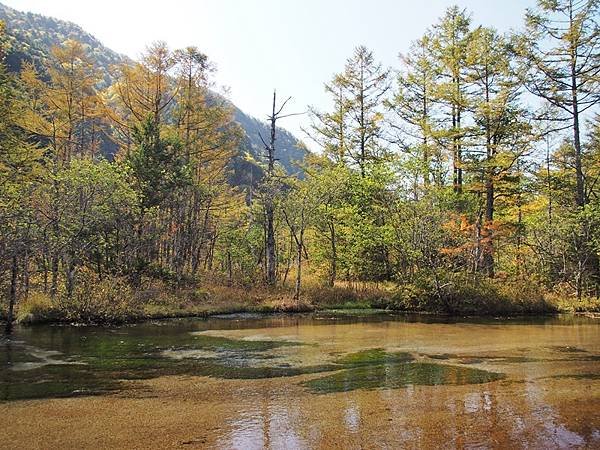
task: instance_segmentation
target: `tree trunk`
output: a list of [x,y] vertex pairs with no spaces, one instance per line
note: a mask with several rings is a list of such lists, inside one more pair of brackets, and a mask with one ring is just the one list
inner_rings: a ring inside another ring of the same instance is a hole
[[486,181],[486,203],[484,225],[485,232],[483,237],[484,241],[483,250],[483,263],[484,269],[489,277],[493,279],[495,272],[494,274],[493,233],[494,198],[494,184],[492,178],[492,174],[489,173]]
[[274,195],[272,183],[274,176],[275,150],[277,112],[276,111],[276,93],[275,90],[273,94],[272,113],[270,120],[271,124],[270,137],[270,142],[268,148],[268,164],[267,175],[269,184],[267,186],[267,198],[265,203],[266,225],[266,281],[268,285],[275,285],[276,281],[276,263],[275,244],[274,221]]
[[76,269],[76,265],[73,258],[69,258],[68,264],[65,264],[66,286],[66,292],[68,299],[72,298],[72,295],[74,290],[75,280]]
[[17,295],[17,285],[18,265],[17,256],[13,255],[12,259],[11,268],[11,280],[9,294],[9,300],[6,329],[5,327],[6,334],[10,334],[12,330],[13,323],[14,317],[14,307],[16,303]]
[[331,254],[331,258],[330,265],[331,263],[329,278],[329,286],[334,287],[337,276],[337,254],[336,239],[335,226],[333,222],[329,223],[330,232]]
[[233,283],[233,276],[232,261],[231,252],[229,249],[227,252],[227,260],[228,280],[228,284],[231,286]]
[[301,281],[301,270],[302,260],[303,238],[303,231],[300,231],[300,238],[297,244],[297,268],[295,288],[294,299],[296,301],[296,305],[299,306],[300,299]]
[[57,254],[52,255],[51,267],[51,279],[50,294],[51,298],[55,298],[57,293],[58,285],[58,281],[59,261]]
[[[485,271],[490,278],[494,278],[494,259],[493,236],[494,205],[495,195],[494,177],[495,171],[492,163],[495,155],[495,150],[491,132],[491,121],[489,116],[486,112],[486,142],[487,164],[485,168],[485,176],[486,202],[484,222],[484,228],[483,263],[483,267]],[[488,77],[486,73],[485,95],[486,101],[486,105],[490,105],[490,93]]]
[[276,263],[275,244],[274,221],[274,210],[273,205],[270,203],[266,205],[266,218],[267,222],[266,233],[266,256],[267,276],[266,280],[268,285],[275,285],[276,281]]

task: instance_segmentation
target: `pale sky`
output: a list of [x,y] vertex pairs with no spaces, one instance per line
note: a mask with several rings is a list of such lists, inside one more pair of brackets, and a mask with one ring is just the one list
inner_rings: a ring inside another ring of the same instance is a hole
[[[135,59],[150,42],[164,39],[173,49],[190,45],[198,46],[217,66],[216,83],[230,89],[230,99],[245,112],[262,119],[269,111],[272,92],[275,87],[281,97],[293,96],[288,112],[303,112],[310,105],[327,110],[328,102],[322,84],[330,80],[333,74],[342,70],[346,59],[357,45],[366,45],[385,66],[399,68],[398,54],[407,50],[411,41],[420,37],[428,27],[435,23],[447,7],[456,4],[471,12],[474,25],[484,24],[505,31],[521,28],[525,9],[534,5],[535,0],[370,0],[134,0],[0,0],[4,4],[20,10],[34,12],[73,22],[97,37],[105,46]],[[307,124],[307,116],[288,117],[281,125],[309,144],[299,127]]]

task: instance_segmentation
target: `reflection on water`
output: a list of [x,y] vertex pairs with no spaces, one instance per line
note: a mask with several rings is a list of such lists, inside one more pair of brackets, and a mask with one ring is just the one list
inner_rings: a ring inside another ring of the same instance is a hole
[[[160,439],[171,432],[185,448],[390,448],[414,447],[509,448],[600,448],[600,321],[569,317],[528,320],[486,321],[396,316],[390,314],[341,317],[328,313],[319,315],[224,318],[162,322],[111,328],[30,327],[18,329],[14,340],[0,342],[0,399],[41,398],[34,402],[0,402],[0,412],[15,421],[9,432],[14,440],[27,438],[27,430],[17,425],[37,416],[48,397],[102,395],[92,402],[89,397],[56,405],[75,428],[83,420],[80,408],[90,407],[101,430],[109,420],[113,436],[104,446],[122,446],[129,418],[142,413],[157,423],[136,439]],[[69,442],[73,448],[85,444],[73,435],[63,442],[50,421],[38,420],[49,443]]]
[[348,405],[345,410],[344,419],[346,429],[350,432],[358,432],[360,429],[360,412],[355,403],[350,401]]

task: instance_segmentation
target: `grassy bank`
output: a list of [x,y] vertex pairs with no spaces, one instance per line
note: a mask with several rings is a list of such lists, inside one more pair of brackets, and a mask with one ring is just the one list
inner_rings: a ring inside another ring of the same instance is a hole
[[574,312],[600,312],[600,300],[593,298],[575,299],[562,291],[547,292],[532,283],[460,278],[435,286],[426,283],[396,284],[352,283],[327,287],[317,283],[307,283],[299,303],[292,300],[292,286],[267,287],[263,286],[247,287],[208,283],[206,287],[174,289],[164,284],[156,283],[143,289],[133,290],[127,283],[111,280],[83,285],[69,298],[59,294],[54,300],[42,292],[31,292],[28,297],[17,304],[16,319],[21,323],[57,322],[110,324],[162,318],[203,316],[241,312],[303,312],[327,309],[380,309],[411,312],[490,316]]

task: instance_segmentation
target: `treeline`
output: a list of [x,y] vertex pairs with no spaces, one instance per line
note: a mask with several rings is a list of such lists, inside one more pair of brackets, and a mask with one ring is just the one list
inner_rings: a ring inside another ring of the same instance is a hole
[[[88,308],[103,288],[113,300],[123,292],[139,292],[155,282],[174,288],[219,282],[224,285],[294,285],[294,300],[300,301],[304,273],[323,285],[392,282],[399,307],[427,309],[422,303],[430,298],[438,309],[452,310],[468,289],[490,289],[497,295],[505,285],[515,286],[514,296],[524,295],[524,289],[580,298],[599,295],[600,203],[598,198],[600,171],[600,61],[599,0],[562,0],[541,3],[526,15],[526,30],[507,36],[484,26],[474,27],[467,12],[454,6],[401,56],[399,71],[384,68],[367,48],[358,47],[341,72],[324,86],[332,102],[330,111],[311,110],[307,134],[322,150],[305,158],[301,176],[289,176],[277,162],[277,122],[287,116],[288,104],[272,96],[271,136],[260,136],[265,146],[262,177],[249,187],[234,187],[227,179],[241,134],[227,103],[210,91],[213,68],[207,57],[195,48],[171,51],[161,43],[151,46],[138,62],[114,68],[114,84],[100,91],[94,64],[81,44],[69,40],[53,51],[52,65],[43,74],[26,65],[17,76],[0,71],[0,209],[2,282],[10,310],[33,292],[44,293],[53,303]],[[120,148],[113,161],[105,160],[99,148],[109,138]]]

